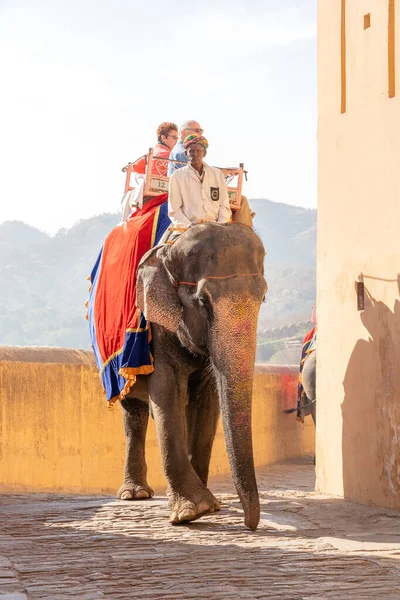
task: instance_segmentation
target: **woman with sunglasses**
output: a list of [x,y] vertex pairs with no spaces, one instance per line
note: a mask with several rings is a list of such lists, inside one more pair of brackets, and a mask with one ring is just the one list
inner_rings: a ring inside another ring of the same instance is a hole
[[[163,158],[168,159],[172,150],[179,139],[178,132],[178,128],[176,124],[171,122],[163,122],[157,129],[157,143],[153,149],[153,160],[151,174],[154,175],[167,176],[168,166],[168,161],[154,160]],[[142,174],[146,173],[146,158],[143,156],[134,163],[133,168],[134,172]]]
[[[153,153],[154,159],[159,158],[169,158],[171,152],[178,140],[178,128],[176,124],[171,122],[163,122],[157,129],[157,137],[158,143],[154,146]],[[159,160],[153,160],[151,174],[155,174],[163,176],[167,176],[168,166],[168,162]]]
[[[168,159],[172,150],[178,139],[178,128],[176,124],[171,122],[163,122],[157,129],[157,143],[153,149],[153,158],[151,172],[152,175],[167,176],[168,166],[168,161],[159,159]],[[122,213],[122,220],[124,220],[132,214],[132,207],[143,205],[143,196],[144,180],[142,179],[138,184],[135,190],[125,193],[121,201]],[[133,173],[146,174],[146,156],[143,156],[133,163]]]

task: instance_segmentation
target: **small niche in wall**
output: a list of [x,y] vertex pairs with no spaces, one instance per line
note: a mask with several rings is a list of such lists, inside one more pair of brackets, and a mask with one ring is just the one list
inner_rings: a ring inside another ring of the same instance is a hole
[[364,15],[364,30],[369,28],[371,25],[371,17],[370,13]]
[[365,293],[364,282],[360,280],[360,277],[359,280],[355,282],[356,293],[357,297],[357,310],[362,312],[365,308]]

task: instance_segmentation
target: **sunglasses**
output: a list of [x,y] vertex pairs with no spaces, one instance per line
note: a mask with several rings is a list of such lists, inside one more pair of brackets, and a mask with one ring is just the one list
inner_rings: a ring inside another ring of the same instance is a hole
[[203,132],[204,130],[200,128],[186,128],[185,132],[186,131],[193,131],[199,134],[203,134]]

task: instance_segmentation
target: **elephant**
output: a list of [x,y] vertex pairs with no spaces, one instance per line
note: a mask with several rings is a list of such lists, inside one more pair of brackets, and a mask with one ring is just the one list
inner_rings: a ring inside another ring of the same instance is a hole
[[300,399],[300,404],[298,407],[285,410],[284,413],[289,414],[295,412],[300,412],[303,421],[306,416],[311,415],[315,426],[316,424],[316,349],[306,356],[302,372],[302,380],[303,392]]
[[315,350],[309,354],[305,360],[302,372],[302,383],[304,392],[303,399],[300,405],[300,409],[303,417],[311,415],[315,426],[316,424],[316,350]]
[[258,313],[267,290],[263,267],[265,252],[262,242],[252,229],[238,223],[221,224],[208,222],[191,227],[172,244],[159,245],[145,254],[139,265],[137,273],[137,305],[151,324],[154,371],[148,375],[139,375],[129,394],[121,401],[126,441],[126,454],[123,483],[118,492],[118,498],[128,500],[150,498],[154,494],[147,481],[147,469],[145,459],[145,440],[149,413],[154,417],[167,485],[171,524],[177,524],[192,521],[206,514],[220,509],[220,504],[207,487],[210,459],[220,411],[233,479],[244,510],[246,527],[254,531],[259,523],[260,509],[253,457],[251,425],[251,410]]

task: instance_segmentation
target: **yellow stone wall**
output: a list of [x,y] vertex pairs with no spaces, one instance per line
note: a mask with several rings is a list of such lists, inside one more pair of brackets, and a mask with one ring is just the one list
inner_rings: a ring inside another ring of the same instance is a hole
[[[24,348],[0,347],[0,387],[1,401],[0,424],[0,492],[43,491],[85,493],[115,493],[121,483],[124,458],[124,441],[121,412],[118,405],[110,412],[107,407],[91,352],[50,348]],[[255,374],[253,426],[255,459],[257,466],[314,453],[314,429],[309,416],[304,426],[296,422],[294,416],[282,414],[282,409],[293,405],[296,397],[297,368],[291,367],[273,367],[258,365]],[[165,490],[154,424],[150,419],[146,450],[150,484],[157,490]],[[222,432],[219,426],[214,448],[210,476],[222,475],[230,472]]]

